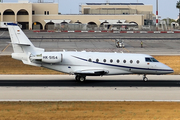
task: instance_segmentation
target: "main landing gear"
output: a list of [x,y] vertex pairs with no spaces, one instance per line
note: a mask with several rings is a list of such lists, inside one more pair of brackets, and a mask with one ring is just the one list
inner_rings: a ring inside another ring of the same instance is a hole
[[146,81],[144,82],[148,81],[148,77],[147,79],[146,74],[144,74],[143,77],[143,81]]
[[80,82],[84,82],[86,80],[86,76],[84,76],[76,75],[75,78],[76,81]]

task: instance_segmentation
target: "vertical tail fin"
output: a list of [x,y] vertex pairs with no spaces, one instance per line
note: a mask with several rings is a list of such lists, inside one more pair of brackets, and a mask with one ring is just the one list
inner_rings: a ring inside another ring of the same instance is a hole
[[41,52],[44,52],[44,49],[42,49],[34,47],[34,46],[24,33],[17,24],[12,23],[8,23],[9,34],[11,39],[12,44],[14,52],[15,53],[24,53],[28,54],[29,51],[31,53],[34,54]]
[[14,53],[12,53],[12,58],[19,60],[22,60],[23,62],[23,63],[32,65],[36,65],[37,64],[33,64],[30,60],[30,56],[42,53],[44,52],[44,49],[38,48],[35,47],[27,37],[17,24],[13,23],[8,23],[9,34],[11,39],[12,46],[14,51]]

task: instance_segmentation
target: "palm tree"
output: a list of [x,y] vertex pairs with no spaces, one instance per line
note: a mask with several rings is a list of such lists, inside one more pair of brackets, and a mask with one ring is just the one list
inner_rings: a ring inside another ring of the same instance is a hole
[[[179,1],[179,3],[177,0],[176,8],[178,8],[179,10],[179,19],[180,19],[180,0]],[[179,26],[180,24],[180,20],[179,21]]]

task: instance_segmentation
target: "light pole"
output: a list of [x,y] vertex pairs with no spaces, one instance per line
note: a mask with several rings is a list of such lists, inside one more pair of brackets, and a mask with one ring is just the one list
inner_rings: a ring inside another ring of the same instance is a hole
[[158,32],[158,0],[156,0],[156,29]]
[[179,1],[179,3],[177,0],[176,8],[178,8],[179,10],[179,20],[178,18],[179,22],[179,26],[180,25],[180,0]]

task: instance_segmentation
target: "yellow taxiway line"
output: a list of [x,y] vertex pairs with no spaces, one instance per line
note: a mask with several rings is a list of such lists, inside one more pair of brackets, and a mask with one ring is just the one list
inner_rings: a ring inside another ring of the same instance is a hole
[[1,51],[3,52],[9,47],[11,43],[10,43]]
[[128,49],[124,48],[123,48],[125,51],[130,52]]

